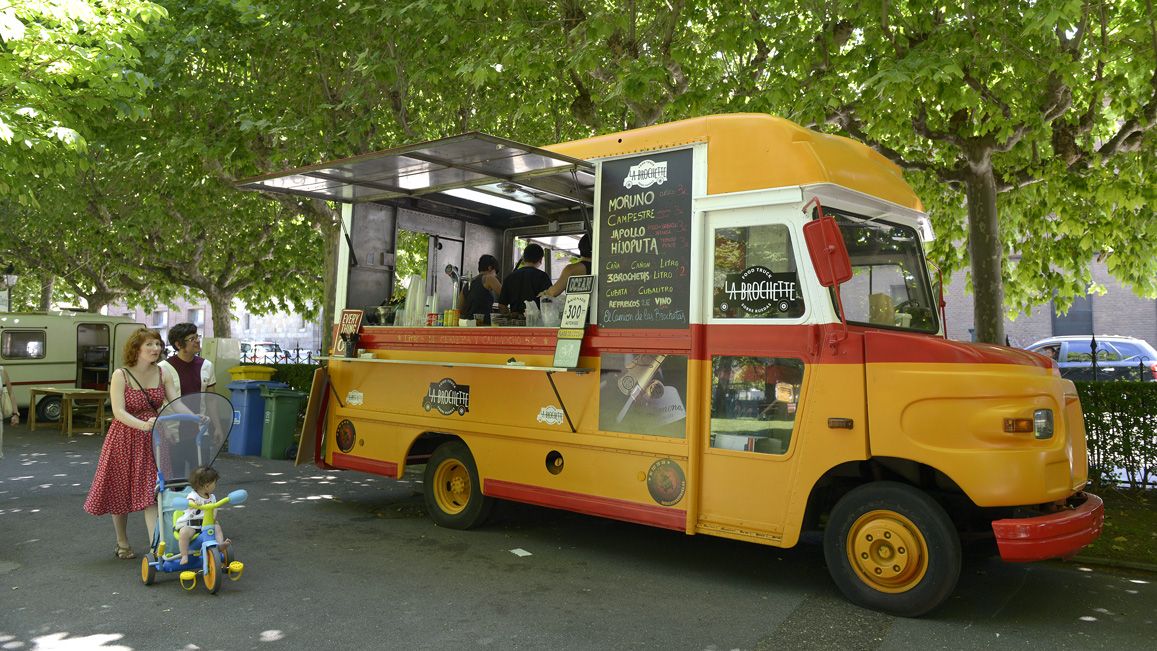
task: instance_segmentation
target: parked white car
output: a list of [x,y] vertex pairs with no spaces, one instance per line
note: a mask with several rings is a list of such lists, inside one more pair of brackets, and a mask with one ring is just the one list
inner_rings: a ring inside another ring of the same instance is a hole
[[272,363],[284,363],[287,359],[287,354],[278,343],[269,341],[244,341],[240,343],[241,359],[242,362],[267,364]]

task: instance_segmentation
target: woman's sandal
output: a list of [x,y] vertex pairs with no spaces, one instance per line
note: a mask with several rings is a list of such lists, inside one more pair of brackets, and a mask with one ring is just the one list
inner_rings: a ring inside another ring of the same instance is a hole
[[130,546],[121,546],[118,544],[115,550],[115,556],[119,559],[128,560],[136,558],[135,554]]

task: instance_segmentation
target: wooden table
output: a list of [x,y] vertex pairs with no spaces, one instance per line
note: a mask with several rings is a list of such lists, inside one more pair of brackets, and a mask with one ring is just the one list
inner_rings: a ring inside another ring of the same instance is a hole
[[[36,404],[40,396],[58,396],[61,401],[61,417],[58,423],[53,423],[52,427],[59,427],[64,434],[70,438],[73,434],[73,413],[76,406],[82,407],[91,406],[95,407],[96,413],[96,429],[103,433],[106,415],[105,404],[109,397],[109,392],[100,390],[71,388],[60,388],[48,386],[34,386],[30,388],[29,409],[29,425],[30,431],[35,431],[38,425]],[[38,423],[43,427],[46,423]]]

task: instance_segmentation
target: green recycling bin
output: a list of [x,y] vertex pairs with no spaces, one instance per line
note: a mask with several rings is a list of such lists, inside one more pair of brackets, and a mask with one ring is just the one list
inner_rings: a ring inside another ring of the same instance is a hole
[[290,450],[294,445],[299,412],[307,397],[306,393],[290,389],[262,386],[261,395],[265,399],[264,420],[261,450],[261,456],[268,459],[286,459]]

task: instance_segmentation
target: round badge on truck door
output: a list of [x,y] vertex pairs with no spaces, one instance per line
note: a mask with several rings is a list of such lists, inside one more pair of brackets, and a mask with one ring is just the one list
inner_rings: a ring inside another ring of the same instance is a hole
[[339,450],[344,453],[350,453],[353,449],[356,438],[356,434],[354,426],[352,422],[348,420],[341,420],[337,426],[336,431],[336,441]]
[[650,495],[657,503],[663,506],[672,506],[680,502],[686,492],[686,481],[682,468],[674,461],[670,459],[659,459],[650,466],[647,475],[647,484]]

